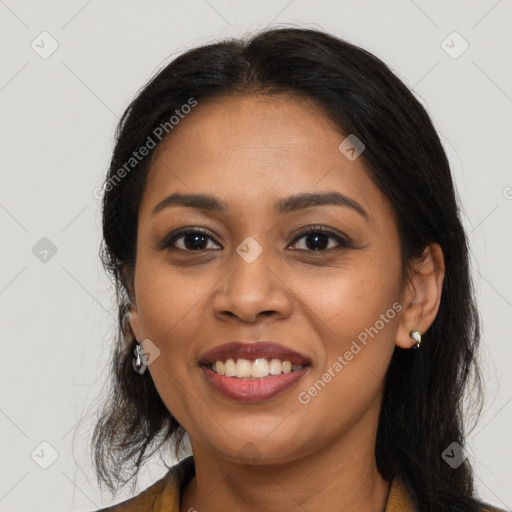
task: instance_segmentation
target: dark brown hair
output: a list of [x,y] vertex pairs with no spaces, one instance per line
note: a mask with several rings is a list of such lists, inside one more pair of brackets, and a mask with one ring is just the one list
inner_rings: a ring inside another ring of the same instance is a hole
[[[387,374],[376,442],[376,465],[385,479],[397,478],[403,482],[422,511],[476,511],[471,468],[467,461],[454,470],[440,455],[454,441],[464,446],[462,399],[471,374],[471,399],[480,399],[480,383],[474,362],[479,338],[479,326],[470,279],[467,241],[459,216],[449,164],[429,115],[410,91],[377,57],[359,47],[317,30],[284,28],[267,30],[249,39],[234,39],[195,48],[178,57],[155,75],[128,107],[119,124],[107,185],[154,131],[192,98],[199,102],[215,97],[250,93],[299,95],[314,100],[344,134],[355,134],[367,146],[361,157],[369,174],[394,207],[400,235],[403,266],[422,253],[427,244],[438,243],[444,252],[446,271],[439,312],[431,328],[425,334],[420,351],[395,349]],[[162,402],[149,372],[140,377],[132,369],[134,338],[126,321],[136,257],[138,211],[151,161],[150,154],[112,186],[106,186],[103,201],[103,263],[115,280],[119,309],[119,333],[112,360],[112,387],[92,437],[98,480],[114,491],[135,477],[144,461],[163,446],[177,448],[184,431]]]

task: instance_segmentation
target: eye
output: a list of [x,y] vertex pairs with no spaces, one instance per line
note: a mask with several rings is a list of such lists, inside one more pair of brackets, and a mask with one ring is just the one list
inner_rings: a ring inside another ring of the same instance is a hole
[[[196,229],[187,229],[189,230],[172,233],[166,236],[163,241],[158,244],[158,249],[174,249],[189,252],[199,252],[211,250],[223,249],[214,239],[213,235],[208,231]],[[350,240],[344,235],[330,231],[322,227],[312,227],[302,233],[288,248],[314,252],[324,252],[333,249],[350,247]]]
[[313,227],[302,233],[292,244],[290,248],[309,251],[322,252],[332,249],[349,247],[350,245],[349,239],[343,235],[337,234],[321,227]]
[[173,249],[182,250],[190,252],[198,252],[221,248],[213,239],[211,234],[206,231],[195,229],[197,230],[191,230],[183,231],[169,235],[159,244],[159,249]]

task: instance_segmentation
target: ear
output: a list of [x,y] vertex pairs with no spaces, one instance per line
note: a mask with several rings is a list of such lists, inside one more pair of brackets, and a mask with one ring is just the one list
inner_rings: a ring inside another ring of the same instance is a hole
[[136,305],[132,302],[129,308],[129,323],[134,336],[139,343],[142,338],[140,323],[140,319],[138,309]]
[[141,340],[142,336],[139,313],[136,302],[134,284],[134,267],[124,265],[121,270],[121,281],[127,293],[130,304],[128,308],[128,318],[130,327],[136,340]]
[[423,335],[433,323],[439,308],[445,271],[444,258],[441,247],[434,242],[426,247],[421,257],[409,263],[409,270],[403,295],[403,310],[400,318],[396,341],[396,345],[405,349],[413,348],[415,342],[410,336],[410,332],[416,330]]

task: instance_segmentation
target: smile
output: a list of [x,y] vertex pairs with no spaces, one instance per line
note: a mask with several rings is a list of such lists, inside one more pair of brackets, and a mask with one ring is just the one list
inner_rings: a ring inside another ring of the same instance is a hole
[[271,342],[244,343],[234,342],[210,350],[200,358],[200,366],[209,384],[228,398],[242,402],[258,402],[267,400],[283,393],[292,387],[303,377],[310,367],[310,361],[304,356],[292,350]]

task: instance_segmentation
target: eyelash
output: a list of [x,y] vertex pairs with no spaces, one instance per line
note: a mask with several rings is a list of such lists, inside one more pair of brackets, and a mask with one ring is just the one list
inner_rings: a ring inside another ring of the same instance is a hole
[[[301,239],[309,235],[316,234],[322,234],[334,240],[339,244],[337,247],[319,250],[297,249],[300,251],[304,251],[314,254],[330,252],[334,249],[340,249],[353,247],[349,238],[345,235],[338,234],[321,226],[310,226],[299,234],[290,245],[291,246],[296,244]],[[210,231],[203,229],[188,229],[166,236],[163,241],[158,244],[157,249],[162,250],[170,249],[192,253],[202,254],[212,249],[191,250],[174,247],[173,244],[178,240],[188,235],[200,234],[205,236],[214,241],[215,244],[220,245]]]

